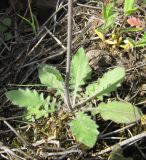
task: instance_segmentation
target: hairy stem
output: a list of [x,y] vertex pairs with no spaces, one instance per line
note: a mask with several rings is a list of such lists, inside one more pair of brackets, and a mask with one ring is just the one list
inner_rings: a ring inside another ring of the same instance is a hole
[[71,53],[72,45],[71,47],[72,43],[72,14],[73,16],[72,9],[72,4],[73,4],[72,0],[68,0],[68,30],[67,45],[67,59],[66,68],[66,72],[65,87],[65,92],[66,92],[65,94],[66,98],[66,102],[69,109],[73,112],[73,110],[70,99],[69,90],[69,85],[70,69],[70,60],[71,62],[70,58],[71,60],[70,56],[71,58]]

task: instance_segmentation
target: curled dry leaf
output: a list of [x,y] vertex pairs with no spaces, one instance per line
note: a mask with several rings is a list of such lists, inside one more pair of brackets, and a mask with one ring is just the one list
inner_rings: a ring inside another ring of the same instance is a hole
[[127,23],[131,26],[134,27],[134,26],[138,28],[142,27],[142,22],[139,18],[133,17],[131,17],[127,19]]

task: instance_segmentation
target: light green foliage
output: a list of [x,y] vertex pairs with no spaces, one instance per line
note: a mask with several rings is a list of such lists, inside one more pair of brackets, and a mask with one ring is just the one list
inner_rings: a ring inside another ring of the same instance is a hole
[[[48,116],[46,115],[50,112],[53,112],[55,110],[55,106],[54,102],[51,102],[49,97],[45,99],[43,93],[39,94],[36,90],[32,90],[26,89],[27,90],[18,89],[20,90],[16,90],[8,91],[6,94],[7,98],[15,105],[18,105],[20,107],[26,107],[27,110],[26,111],[25,117],[27,120],[31,120],[31,116],[34,115],[35,115],[36,119],[37,119],[43,116]],[[48,103],[50,102],[50,104]]]
[[119,87],[125,76],[125,69],[122,67],[118,67],[114,69],[109,71],[103,75],[103,77],[98,79],[97,82],[90,84],[86,87],[86,95],[91,96],[92,96],[96,93],[98,93],[102,91],[103,91],[101,95],[96,98],[98,98],[102,99],[104,95],[108,96],[111,92],[116,90],[117,88],[118,87]]
[[[54,112],[59,105],[55,97],[53,98],[49,96],[45,99],[43,93],[39,94],[36,90],[30,90],[28,89],[24,90],[21,89],[17,90],[10,91],[6,93],[7,98],[14,104],[20,107],[25,107],[26,111],[25,118],[30,121],[33,114],[37,120],[38,119],[43,116],[47,116],[49,112]],[[98,107],[91,109],[91,113],[95,115],[99,113],[104,120],[111,120],[117,123],[129,123],[137,121],[141,118],[142,114],[141,110],[129,103],[127,103],[114,101],[106,104],[101,102]],[[90,148],[94,146],[99,135],[98,126],[89,116],[84,113],[77,110],[75,117],[70,123],[70,128],[72,133],[76,138],[80,142]],[[70,90],[74,93],[71,92],[71,99],[73,96],[73,106],[76,102],[76,98],[78,94],[80,94],[82,84],[85,85],[87,79],[89,79],[91,75],[91,69],[88,62],[84,49],[80,48],[75,56],[74,54],[71,64]],[[97,95],[97,98],[101,98],[110,94],[111,92],[116,90],[121,84],[124,78],[125,74],[125,69],[122,67],[116,67],[103,75],[103,77],[98,79],[97,82],[87,85],[85,93],[86,95],[92,97],[93,95]],[[62,76],[58,70],[54,67],[44,64],[39,67],[39,76],[41,83],[45,85],[49,88],[55,89],[60,95],[64,94],[64,81]]]
[[128,16],[135,12],[138,8],[135,7],[134,4],[135,6],[134,0],[125,0],[124,3],[123,15],[120,16],[123,18],[121,23],[118,26],[115,22],[119,13],[113,10],[116,8],[116,4],[120,3],[119,2],[115,0],[113,4],[111,0],[111,3],[104,5],[106,4],[103,4],[102,11],[103,18],[104,20],[104,24],[95,29],[95,32],[101,40],[105,43],[113,46],[113,48],[122,48],[126,51],[127,51],[134,48],[135,47],[144,47],[146,46],[146,42],[145,38],[143,38],[137,42],[137,40],[131,40],[133,39],[129,38],[129,34],[131,36],[130,32],[140,32],[144,31],[144,27],[142,27],[140,20],[136,20],[140,23],[138,24],[134,23],[134,27],[130,24],[131,26],[127,28],[125,26],[126,23],[130,23],[126,21],[130,18]]
[[27,108],[26,112],[25,117],[26,120],[30,120],[31,121],[33,115],[35,118],[36,119],[38,119],[44,116],[45,117],[47,117],[49,112],[43,109],[39,109],[41,108],[37,106],[38,107],[30,108],[31,107]]
[[105,33],[106,32],[114,25],[115,19],[117,15],[117,14],[113,12],[113,5],[114,4],[110,3],[106,5],[103,5],[102,10],[103,17],[105,22],[104,25],[99,29],[101,30]]
[[94,115],[97,111],[97,113],[100,113],[101,117],[105,120],[111,120],[117,123],[130,123],[138,121],[142,116],[142,114],[141,110],[136,107],[133,105],[129,103],[125,102],[122,102],[115,101],[111,102],[106,104],[107,103],[100,103],[97,108],[98,109],[94,110]]
[[81,142],[82,143],[90,148],[94,146],[96,141],[99,134],[98,130],[97,132],[98,125],[92,120],[91,119],[91,118],[82,112],[80,112],[76,113],[76,115],[75,119],[73,119],[70,123],[70,127],[71,131],[73,134],[77,139],[77,141]]
[[64,88],[64,81],[61,74],[60,73],[55,67],[50,66],[46,64],[44,64],[40,66],[39,69],[39,78],[42,84],[46,85],[48,88],[52,88],[57,90],[61,92],[63,92]]
[[130,157],[126,158],[124,157],[123,154],[122,147],[121,149],[120,145],[116,144],[118,145],[115,145],[109,158],[107,159],[110,160],[133,160],[133,158],[128,158]]
[[131,27],[132,28],[128,27],[130,28],[124,28],[120,30],[120,33],[124,33],[135,32],[141,31],[141,28],[137,28]]
[[146,45],[146,31],[143,35],[143,36],[140,40],[136,42],[135,47],[145,47]]
[[134,7],[135,0],[125,0],[124,5],[124,13],[125,15],[129,15],[136,11],[137,9],[138,8]]
[[85,84],[86,80],[90,78],[91,72],[92,71],[90,66],[89,66],[87,57],[86,56],[85,52],[83,48],[80,48],[77,52],[73,57],[72,61],[71,62],[71,80],[70,82],[73,87],[75,86],[75,88],[78,87],[76,88],[80,87],[80,86]]
[[11,100],[12,103],[21,107],[30,107],[28,106],[34,107],[43,105],[44,101],[44,99],[43,94],[39,95],[39,94],[36,90],[32,90],[32,91],[28,89],[24,90],[21,89],[17,90],[13,90],[6,93],[7,98],[10,100]]
[[7,17],[5,18],[1,21],[0,22],[0,33],[2,34],[4,41],[8,41],[12,39],[12,35],[10,31],[9,30],[9,26],[10,28],[12,21],[11,23],[11,18]]
[[70,79],[71,88],[75,89],[74,90],[73,97],[73,105],[75,102],[75,100],[80,87],[81,86],[85,84],[86,80],[90,78],[91,72],[92,71],[88,63],[88,60],[86,56],[85,52],[83,48],[80,48],[77,52],[75,56],[73,58],[71,62],[71,81]]
[[58,110],[59,106],[57,105],[60,105],[56,103],[56,98],[50,98],[50,96],[48,96],[45,100],[42,106],[28,107],[25,115],[25,119],[30,120],[31,120],[33,114],[35,117],[35,119],[38,119],[42,117],[47,117],[48,115],[48,113],[52,113],[56,111],[57,108]]
[[114,4],[110,3],[106,5],[101,6],[103,7],[102,12],[104,13],[102,13],[105,20],[106,20],[111,16],[113,15],[113,5]]

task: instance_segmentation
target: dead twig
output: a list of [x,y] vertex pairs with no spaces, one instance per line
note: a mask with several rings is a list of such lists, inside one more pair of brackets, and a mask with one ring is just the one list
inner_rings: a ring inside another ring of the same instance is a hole
[[26,141],[21,137],[23,136],[19,136],[21,135],[8,123],[5,119],[4,122],[13,132],[13,134],[14,132],[16,136],[20,139],[22,143],[26,146],[28,145]]
[[47,32],[59,45],[64,49],[66,49],[66,48],[58,38],[46,27],[45,28]]
[[[137,135],[125,140],[118,143],[121,147],[127,145],[129,145],[138,141],[141,140],[141,139],[146,137],[146,131],[144,132],[143,132]],[[113,149],[115,145],[112,146],[107,148],[97,153],[97,155],[99,155],[109,152]]]

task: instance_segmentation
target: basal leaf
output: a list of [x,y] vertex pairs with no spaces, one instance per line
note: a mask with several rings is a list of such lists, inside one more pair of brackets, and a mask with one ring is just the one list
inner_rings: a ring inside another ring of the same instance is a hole
[[102,27],[105,32],[109,32],[107,31],[112,27],[113,27],[114,24],[116,19],[117,14],[113,14],[112,16],[108,17],[108,19],[107,19]]
[[102,11],[103,17],[105,21],[111,16],[113,15],[113,5],[114,4],[110,3],[106,5],[103,5],[102,7]]
[[55,111],[57,107],[56,100],[55,98],[52,99],[48,96],[45,100],[43,93],[39,94],[36,90],[32,90],[26,89],[27,90],[18,89],[20,90],[16,90],[8,91],[6,94],[7,98],[14,104],[19,106],[20,107],[26,107],[25,116],[24,114],[25,119],[30,120],[31,120],[32,116],[35,116],[36,120],[37,119],[44,116],[48,116],[48,113],[51,113]]
[[39,78],[42,84],[46,85],[47,87],[55,89],[60,91],[63,92],[64,88],[63,83],[64,85],[64,81],[59,71],[54,67],[50,66],[46,64],[44,64],[40,66],[39,71]]
[[136,7],[132,9],[127,12],[127,15],[130,15],[135,12],[138,8],[137,9]]
[[57,105],[60,105],[56,102],[56,98],[54,96],[53,98],[49,96],[44,100],[44,102],[42,106],[32,107],[28,107],[25,114],[25,119],[30,120],[32,119],[32,115],[33,117],[34,115],[35,119],[38,119],[42,117],[47,117],[48,115],[48,113],[52,113],[56,111],[59,106]]
[[8,41],[12,39],[12,34],[10,32],[6,32],[5,34],[4,32],[4,41]]
[[131,27],[133,28],[129,27],[131,28],[124,28],[120,30],[120,33],[126,33],[133,32],[137,32],[143,30],[141,28],[137,28]]
[[80,48],[77,52],[73,57],[72,61],[71,62],[71,84],[75,86],[79,86],[78,87],[85,84],[85,81],[90,78],[91,72],[92,71],[91,68],[88,63],[88,59],[83,48]]
[[113,91],[114,91],[119,87],[125,76],[125,69],[122,67],[118,67],[114,69],[107,72],[103,75],[103,77],[98,79],[97,82],[91,84],[86,87],[86,95],[91,96],[92,96],[96,93],[102,92],[101,94],[96,97],[98,98],[102,98],[104,95],[107,96]]
[[146,39],[146,32],[144,32],[142,39]]
[[37,107],[36,108],[34,107],[30,107],[29,109],[28,107],[25,113],[25,115],[24,115],[26,120],[31,121],[33,115],[35,118],[36,119],[38,119],[42,117],[47,117],[49,112],[43,109],[41,109]]
[[89,79],[91,74],[91,69],[88,63],[88,60],[86,56],[85,52],[83,48],[80,48],[77,52],[73,57],[72,61],[71,62],[71,82],[70,80],[71,88],[75,89],[74,90],[73,99],[73,104],[75,103],[76,95],[81,85],[84,85],[87,79]]
[[146,40],[141,40],[137,42],[135,46],[136,48],[141,47],[145,47],[146,45]]
[[43,105],[38,107],[31,107],[27,108],[26,114],[25,115],[25,119],[30,120],[31,120],[33,115],[35,118],[36,119],[38,119],[42,117],[47,117],[48,115],[48,113],[52,113],[56,111],[59,106],[57,105],[60,105],[56,102],[56,98],[51,98],[49,95],[44,101]]
[[78,141],[91,148],[95,145],[97,138],[99,134],[99,131],[97,130],[98,126],[96,124],[92,119],[91,121],[91,118],[82,112],[78,112],[76,115],[75,119],[73,119],[70,123],[70,127],[72,134],[76,137],[77,141]]
[[9,91],[6,93],[7,98],[15,105],[17,105],[21,107],[35,107],[40,106],[44,104],[44,99],[43,94],[39,95],[39,94],[36,90],[32,90],[26,89],[27,90],[20,89],[19,90],[15,90]]
[[8,27],[7,29],[7,26],[2,25],[4,24],[0,24],[0,33],[5,33],[3,32],[7,31]]
[[138,9],[134,7],[134,4],[135,0],[125,0],[124,5],[124,14],[127,15],[125,14],[129,15]]
[[46,99],[46,103],[44,107],[44,109],[50,113],[54,112],[58,109],[56,108],[59,108],[59,103],[56,102],[56,98],[55,97],[51,97],[49,95]]
[[105,104],[107,103],[100,103],[97,108],[97,112],[100,113],[101,117],[105,120],[111,120],[117,123],[130,123],[138,121],[142,117],[142,113],[140,109],[129,103],[123,102],[114,101],[112,102]]
[[7,17],[8,18],[4,18],[2,22],[4,25],[9,27],[10,26],[12,22],[11,18]]
[[140,40],[136,42],[136,46],[134,47],[145,47],[146,45],[146,31],[143,35],[143,36]]
[[102,12],[104,20],[104,25],[102,26],[101,27],[102,30],[104,30],[104,33],[108,32],[108,31],[114,24],[117,14],[118,13],[114,13],[113,10],[113,5],[114,4],[110,3],[106,5],[103,5],[102,10]]

